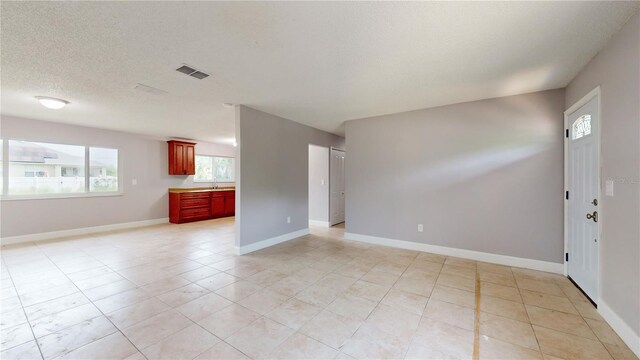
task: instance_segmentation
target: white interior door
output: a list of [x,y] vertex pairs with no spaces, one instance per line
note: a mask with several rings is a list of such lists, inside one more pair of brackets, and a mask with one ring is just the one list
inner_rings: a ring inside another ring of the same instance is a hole
[[330,172],[330,226],[341,223],[345,221],[345,152],[337,149],[331,149]]
[[598,228],[599,177],[599,94],[568,115],[568,162],[567,166],[568,186],[568,214],[567,233],[568,239],[567,272],[571,278],[593,301],[597,301],[598,281],[598,262],[599,232]]

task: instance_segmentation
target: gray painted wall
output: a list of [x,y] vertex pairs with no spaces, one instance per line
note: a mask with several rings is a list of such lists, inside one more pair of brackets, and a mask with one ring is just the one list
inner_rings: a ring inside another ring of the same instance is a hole
[[[123,164],[122,169],[124,194],[120,196],[55,199],[21,200],[9,200],[1,202],[1,236],[6,237],[113,224],[164,218],[168,217],[168,187],[210,186],[210,183],[194,183],[191,176],[176,176],[168,175],[168,149],[165,141],[127,133],[27,119],[2,116],[0,131],[3,139],[17,139],[34,141],[110,147],[119,149]],[[196,147],[196,154],[235,156],[235,148],[231,146],[207,143],[199,143]],[[137,178],[137,185],[133,186],[131,181]]]
[[601,162],[603,182],[608,179],[614,180],[614,197],[604,196],[605,190],[603,185],[600,206],[603,236],[600,242],[601,248],[601,286],[602,300],[620,316],[636,333],[640,334],[640,102],[640,14],[636,14],[610,41],[605,49],[600,52],[579,74],[569,85],[566,90],[566,107],[567,109],[600,84],[601,90]]
[[309,191],[309,220],[325,222],[329,222],[329,148],[313,145],[309,145],[309,183],[308,187]]
[[[238,246],[243,246],[296,231],[308,228],[308,144],[340,147],[344,146],[344,138],[282,118],[244,106],[237,106],[236,111],[236,138],[238,142],[240,161],[237,162],[236,178],[239,188],[237,192],[236,226],[239,232],[236,236],[239,240]],[[286,222],[287,216],[291,216],[291,223]]]
[[[561,263],[563,251],[563,128],[564,90],[553,90],[543,92],[465,103],[346,122],[346,142],[349,156],[346,166],[346,232]],[[424,224],[424,233],[417,232],[417,224]]]

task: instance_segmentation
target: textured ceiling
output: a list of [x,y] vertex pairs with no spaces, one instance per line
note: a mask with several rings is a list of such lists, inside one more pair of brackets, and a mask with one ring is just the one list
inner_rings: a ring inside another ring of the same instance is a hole
[[[230,143],[234,136],[234,109],[221,106],[225,102],[246,105],[334,133],[341,133],[345,120],[520,93],[564,87],[640,6],[640,2],[324,2],[1,2],[1,108],[3,114],[141,133],[156,136],[171,136]],[[45,110],[33,98],[38,95],[58,97],[72,102],[64,110]],[[203,80],[191,78],[173,70],[185,62],[212,75]],[[159,96],[132,89],[138,82],[167,92]]]

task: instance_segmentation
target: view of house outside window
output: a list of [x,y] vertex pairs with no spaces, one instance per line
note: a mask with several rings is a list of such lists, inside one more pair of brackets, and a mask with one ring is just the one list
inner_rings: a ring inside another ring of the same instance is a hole
[[195,167],[196,167],[195,181],[206,182],[213,182],[214,180],[218,182],[234,182],[234,158],[228,157],[209,156],[203,155],[196,155]]
[[89,151],[90,167],[89,184],[91,192],[114,192],[118,191],[118,150],[115,149],[91,147]]
[[9,183],[8,193],[13,195],[32,194],[79,193],[85,192],[85,180],[84,176],[85,160],[85,146],[79,146],[43,143],[9,140]]
[[[8,145],[8,168],[9,178],[5,179],[8,183],[8,195],[25,195],[54,194],[74,194],[90,192],[118,192],[118,149],[88,147],[89,161],[89,169],[85,169],[87,149],[85,146],[9,140]],[[89,176],[89,188],[87,189],[86,176]]]

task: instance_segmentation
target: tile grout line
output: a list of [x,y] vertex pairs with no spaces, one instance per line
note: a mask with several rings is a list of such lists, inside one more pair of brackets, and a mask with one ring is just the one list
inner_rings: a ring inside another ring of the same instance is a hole
[[[420,316],[420,320],[418,326],[418,328],[421,322],[427,307],[432,299],[433,291],[437,284],[445,264],[449,256],[445,256],[439,271],[434,282],[429,295],[427,298],[427,302],[424,307],[423,312]],[[409,342],[407,349],[404,354],[403,359],[405,359],[410,350],[414,340],[417,329],[412,333],[412,338]],[[413,258],[412,264],[416,260],[419,255],[418,253],[414,259]],[[406,268],[405,271],[406,273]]]
[[[385,294],[380,300],[376,306],[377,308],[391,291],[404,274],[409,268],[413,262],[417,259],[419,253],[416,253],[409,264],[402,272],[394,282],[389,289]],[[403,353],[402,358],[404,359],[410,348],[413,341],[413,338],[415,334],[415,329],[411,336],[411,340],[408,343],[407,349]],[[431,296],[427,297],[427,301],[424,306],[423,310],[420,315],[421,319],[423,314]],[[362,324],[357,328],[359,329],[369,318],[375,309],[375,307],[370,313]],[[372,269],[375,268],[376,264]],[[364,277],[366,275],[366,274],[362,276]],[[398,309],[401,311],[403,309]],[[367,280],[362,280],[365,281]],[[354,334],[355,336],[355,331]]]
[[[224,341],[224,339],[218,337],[202,326],[202,325],[181,313],[177,308],[165,303],[167,305],[171,308],[162,312],[159,314],[168,312],[172,310],[176,311],[189,320],[191,324],[175,333],[167,336],[152,344],[146,347],[145,349],[149,347],[159,343],[168,338],[189,327],[194,325],[199,327],[208,333],[212,335],[220,340],[220,342],[223,342],[232,347],[243,354],[249,356],[245,354],[240,350],[234,347],[230,344]],[[201,265],[201,267],[208,267],[214,269],[218,271],[218,273],[211,276],[214,276],[221,273],[224,273],[228,275],[233,276],[239,279],[245,280],[237,276],[230,274],[225,271],[214,268],[210,266],[199,263],[195,260],[192,260],[183,256],[180,256],[189,261],[193,261]],[[113,324],[119,331],[138,351],[143,357],[147,358],[141,349],[140,349],[124,334],[123,329],[120,329],[117,325]],[[160,295],[165,294],[179,289],[183,287],[179,287],[179,288],[167,291],[158,295],[153,296],[146,300],[156,299],[164,303],[161,299],[158,298]],[[189,281],[189,284],[184,286],[192,284],[199,286],[199,285],[192,281],[181,276],[183,274],[196,269],[192,269],[179,274],[172,277],[179,277]],[[212,291],[207,288],[201,287],[209,292],[205,296],[209,294],[215,294],[222,297],[221,295],[215,293],[215,291]],[[214,347],[214,345],[201,352],[198,356],[202,355],[204,353]],[[122,276],[129,281],[131,281],[115,270],[110,268],[112,270]],[[145,285],[137,286],[133,289],[141,289]],[[127,328],[135,325],[143,321],[143,320],[135,324],[132,324],[129,326]],[[104,315],[109,321],[111,321],[105,313]],[[200,297],[199,297],[190,301],[198,300]],[[223,259],[218,262],[224,261],[227,259]],[[227,307],[226,306],[223,309],[217,310],[220,311]],[[232,303],[237,304],[233,300]],[[102,312],[99,308],[98,310]],[[160,281],[165,280],[161,279]],[[228,284],[227,286],[232,284]],[[232,300],[226,299],[230,301]],[[105,266],[109,267],[108,265]]]
[[[46,252],[42,251],[43,253],[52,263],[73,285],[80,293],[88,299],[90,304],[94,306],[101,314],[106,320],[110,322],[115,329],[136,349],[142,356],[146,358],[146,357],[142,352],[122,331],[119,327],[115,325],[111,319],[98,307],[94,303],[94,301],[87,296],[82,289],[79,288],[76,283],[69,278],[68,274],[63,271],[49,256]],[[89,343],[71,350],[65,354],[61,356],[71,353],[73,351],[85,346],[93,343],[115,333],[115,332],[104,336]],[[109,266],[105,264],[102,261],[95,259],[99,262],[108,267],[112,270]],[[60,331],[65,329],[61,329]]]
[[[477,342],[478,351],[477,355],[479,356],[479,340],[481,340],[480,336],[480,332],[475,333],[475,330],[480,330],[479,323],[481,322],[477,320],[479,320],[481,316],[480,306],[479,302],[475,303],[476,309],[475,317],[474,330],[474,342],[475,342]],[[481,297],[478,290],[480,290],[479,287],[480,287],[482,282],[478,283],[479,272],[476,267],[477,274],[476,272],[476,285],[475,289],[476,289],[475,299],[477,302]],[[394,288],[394,286],[399,280],[402,276],[407,270],[407,268],[405,268],[400,276],[393,284],[383,297],[383,300],[386,295],[390,291]],[[570,298],[569,297],[567,291],[566,292],[564,288],[561,288],[563,294],[564,294],[563,298],[568,298],[574,307],[576,306],[574,301]],[[521,302],[524,306],[525,305],[520,292],[521,290],[518,285],[517,280],[514,286],[517,289]],[[335,274],[341,276],[352,277],[350,276],[343,275],[337,272],[339,270],[335,269],[331,271],[330,270],[329,274]],[[243,280],[244,281],[248,281],[248,280],[226,272],[227,271],[222,271],[218,270],[219,272],[226,273],[229,275],[236,277]],[[529,325],[531,323],[531,319],[527,310],[525,306],[525,313],[527,316],[528,321]],[[437,278],[436,276],[436,281],[434,284],[434,287],[437,283],[438,278],[443,274],[442,271],[442,267],[438,274]],[[224,343],[225,343],[238,351],[242,353],[242,351],[238,349],[237,349],[222,339],[220,340]],[[590,340],[596,340],[602,344],[604,347],[604,343],[596,336],[596,338]],[[197,261],[196,260],[192,260],[183,256],[180,256],[188,261],[193,261],[197,263]],[[579,311],[578,314],[582,319],[586,321],[586,319]],[[593,332],[593,327],[587,321],[587,325]],[[304,250],[308,250],[325,249],[322,247],[317,247],[319,248],[310,249],[306,249]],[[192,320],[193,323],[202,328],[202,327],[199,323]],[[69,279],[69,275],[65,272],[61,273]],[[427,305],[430,300],[432,300],[431,295],[429,295],[427,301]],[[511,275],[514,276],[515,269],[511,269]],[[364,276],[360,276],[359,280],[366,282],[370,282],[369,281],[360,279]],[[583,337],[579,335],[568,333],[565,334]],[[187,279],[190,283],[191,284],[195,284],[195,282],[188,279]],[[539,350],[541,353],[541,349],[539,343],[538,342],[538,352]],[[295,294],[294,296],[289,296],[289,300],[295,298]],[[564,332],[562,331],[551,328],[548,328],[555,331]],[[611,356],[611,351],[607,347],[607,351]],[[44,253],[45,257],[49,258],[48,253]],[[53,264],[59,269],[58,264],[54,262]],[[537,342],[537,335],[534,330],[534,334]],[[210,266],[203,264],[199,263],[205,267],[210,267]],[[75,287],[79,289],[73,280],[72,282],[75,286]],[[377,302],[377,305],[380,305],[382,300],[381,300]],[[309,336],[310,338],[322,343],[322,342],[317,340],[312,337]],[[239,305],[239,306],[243,306],[235,302],[236,301],[230,300],[233,302]],[[84,291],[80,289],[80,293],[84,294]],[[106,268],[110,268],[109,265],[105,264]],[[180,276],[180,274],[176,275],[171,275],[176,277]],[[159,295],[152,297],[157,299]],[[538,293],[538,291],[528,290],[537,293]],[[415,257],[412,261],[412,263],[415,262]],[[315,259],[316,261],[314,262],[323,261]],[[513,320],[516,321],[522,322],[524,321],[518,320]],[[214,293],[215,295],[215,291],[211,291],[210,293]],[[139,353],[143,356],[145,355],[141,352]],[[555,281],[559,284],[560,284],[558,280]],[[447,285],[443,285],[441,286],[448,287]],[[267,318],[264,314],[262,317]],[[281,324],[286,327],[287,325],[285,324]],[[90,304],[94,302],[90,300]],[[366,318],[370,317],[370,313]],[[11,275],[8,271],[8,275],[10,276]],[[543,328],[547,328],[548,327],[542,326]],[[115,273],[119,273],[118,272],[114,270]],[[423,307],[423,314],[425,309]],[[410,263],[408,267],[412,266],[411,265]],[[91,255],[87,254],[87,255],[91,257]],[[98,260],[99,263],[102,260]],[[20,298],[18,295],[18,299],[20,300]],[[477,345],[474,343],[474,347]],[[327,345],[331,348],[333,348],[331,346]],[[509,299],[503,299],[506,300],[511,300]],[[495,315],[498,316],[503,316],[501,315]],[[446,262],[446,257],[445,259],[445,264]],[[332,311],[328,310],[327,311],[331,312]],[[485,338],[486,339],[487,338],[483,336],[483,338]],[[408,343],[411,344],[411,341]],[[287,276],[291,276],[290,274]],[[543,293],[541,294],[545,294],[547,293]],[[23,306],[23,310],[24,312],[24,308]],[[279,321],[275,321],[276,323]],[[546,309],[545,307],[542,308]],[[115,328],[119,329],[118,327]],[[38,247],[37,244],[36,247]],[[11,277],[8,278],[11,279]],[[597,318],[596,321],[598,321]],[[51,262],[51,257],[50,260]],[[327,275],[326,273],[325,276]],[[377,283],[372,283],[375,284]],[[307,336],[309,335],[304,335]],[[586,338],[589,339],[591,338]],[[405,355],[406,357],[406,352]],[[475,360],[475,355],[474,358]],[[326,305],[325,308],[326,309]]]
[[513,271],[513,267],[510,267],[510,270],[514,283],[519,295],[522,302],[522,306],[523,306],[525,310],[525,314],[527,315],[528,323],[534,335],[535,340],[538,347],[538,352],[543,359],[546,355],[542,352],[542,348],[539,341],[537,333],[533,327],[533,324],[529,315],[529,311],[528,311],[521,292],[520,286],[518,283],[516,276]]
[[[265,314],[261,314],[260,318],[256,320],[251,323],[252,324],[256,322],[261,319],[269,320],[288,328],[289,329],[294,331],[289,335],[268,353],[271,354],[278,350],[282,344],[286,342],[289,339],[297,334],[307,337],[334,350],[340,353],[341,347],[337,349],[332,346],[299,331],[305,326],[303,325],[298,329],[294,329],[285,324],[279,322],[268,317],[267,315],[277,308],[293,299],[297,299],[296,295],[301,292],[305,290],[303,289],[297,293],[292,296],[286,294],[278,293],[289,297],[286,301],[272,309]],[[241,353],[245,355],[250,358],[250,356],[241,350],[237,348],[231,344],[225,341],[225,339],[221,339],[224,343],[232,347]],[[265,287],[258,291],[267,290],[278,292],[270,289],[275,283]],[[238,330],[226,338],[227,339],[243,330],[245,328]],[[239,303],[242,299],[237,301],[231,301],[236,305],[245,307]],[[334,274],[334,270],[324,274],[323,278],[330,274]],[[319,280],[312,282],[308,282],[311,284],[307,288],[316,284]],[[301,270],[307,268],[311,266],[307,265],[300,269],[295,271],[294,273]],[[314,315],[313,319],[319,314],[326,309],[326,305],[318,314]],[[284,279],[293,275],[294,274],[288,274],[280,273],[286,275]],[[312,263],[313,264],[323,260],[319,260]],[[250,281],[246,279],[240,279],[243,281]],[[283,279],[279,279],[276,283],[281,280]],[[317,306],[317,305],[306,303],[312,305]],[[305,301],[299,300],[298,301],[304,302]],[[234,276],[236,275],[228,274]]]
[[[21,309],[25,317],[26,322],[33,337],[33,339],[42,359],[44,359],[44,356],[40,347],[40,345],[31,325],[31,321],[29,319],[27,315],[21,298],[17,291],[17,288],[15,287],[15,283],[12,276],[8,266],[6,268],[7,273],[16,293],[17,298],[20,303]],[[25,344],[29,342],[25,342],[25,343],[17,345],[7,349],[2,350],[5,351]]]
[[474,336],[473,359],[475,360],[479,360],[479,355],[480,321],[480,310],[481,296],[480,298],[481,292],[481,285],[479,272],[476,267],[476,278],[475,291],[476,289],[475,298],[475,303],[476,307],[475,311],[474,332]]
[[[523,298],[523,305],[525,308],[525,312],[527,315],[528,321],[532,328],[536,341],[538,345],[538,350],[543,357],[545,356],[541,346],[538,338],[538,334],[533,327],[534,325],[529,315],[529,311],[526,306],[531,306],[551,311],[556,311],[565,314],[576,315],[564,311],[551,309],[540,306],[526,304]],[[569,298],[564,290],[561,288],[562,293],[564,294],[564,298],[567,298],[573,307],[578,312],[578,316],[586,323],[589,328],[594,334],[596,338],[595,341],[597,341],[602,345],[613,359],[613,355],[600,339],[598,337],[593,330],[593,329],[586,320],[586,318],[575,308],[575,304]],[[565,334],[574,336],[589,340],[595,340],[581,335],[571,333],[546,326],[534,324],[536,326]],[[536,293],[545,294],[538,291],[530,290],[525,289],[525,290]],[[520,293],[520,288],[516,279],[516,287]],[[553,280],[553,282],[557,284],[557,281]],[[521,298],[523,296],[520,294]]]
[[[94,301],[87,297],[83,290],[79,288],[75,282],[71,280],[66,272],[62,271],[56,262],[52,260],[50,256],[46,252],[42,250],[39,244],[34,243],[35,248],[47,258],[62,274],[78,291],[80,293],[89,300],[89,303],[95,306],[98,311],[113,325],[115,329],[127,339],[139,353],[146,357],[138,347],[130,341],[126,335],[122,331],[119,327],[115,325],[101,309],[94,305]],[[43,359],[44,357],[40,348],[40,345],[36,337],[30,322],[26,315],[25,308],[22,303],[22,300],[17,293],[17,297],[20,302],[21,307],[34,338],[37,347]],[[122,276],[119,272],[111,268],[110,266],[88,254],[86,255],[96,260],[104,266],[108,268],[115,273]],[[95,342],[113,334],[111,333],[97,339],[76,349],[80,348]],[[9,269],[7,266],[7,272],[12,283],[14,283]],[[61,298],[67,295],[64,295],[52,300]],[[189,319],[192,323],[198,325],[198,324]],[[141,288],[139,285],[134,288]],[[58,330],[59,331],[66,329],[66,328]],[[122,292],[120,293],[126,292],[126,290]],[[154,295],[152,298],[156,298]],[[126,280],[130,281],[125,277]],[[112,296],[118,294],[113,294]],[[79,307],[77,306],[72,308]],[[191,281],[186,279],[192,283]],[[15,283],[14,286],[15,289]]]
[[[304,333],[300,333],[313,339],[329,347],[338,351],[338,354],[344,354],[343,349],[347,342],[352,339],[355,334],[364,325],[376,308],[380,305],[382,301],[393,287],[397,281],[396,280],[387,291],[383,297],[377,302],[375,308],[362,320],[358,320],[360,323],[354,331],[344,343],[340,345],[337,349],[331,345],[327,344],[320,340],[312,337]],[[324,311],[327,311],[335,315],[340,316],[344,316],[327,309],[327,307],[337,299],[345,291],[343,291],[335,297],[329,304],[324,306],[323,309],[310,320],[307,323],[307,324],[314,320],[318,315]],[[365,276],[376,267],[378,263],[372,267],[363,275],[359,277],[356,281],[362,281],[376,285],[381,285],[376,283],[371,282],[361,279]],[[328,274],[332,274],[336,271],[333,270],[323,276],[324,279]],[[322,279],[322,278],[313,283],[314,285]],[[303,328],[302,327],[295,331],[298,332]],[[407,270],[405,269],[400,276]],[[339,274],[336,275],[345,276]]]
[[[518,283],[516,275],[513,272],[513,268],[510,268],[513,280],[514,280],[515,288],[517,289],[519,297],[520,297],[521,303],[525,310],[525,314],[527,315],[527,322],[531,327],[533,331],[533,325],[530,315],[529,317],[529,312],[527,309],[527,304],[525,302],[521,292],[520,286]],[[538,340],[535,331],[534,332],[538,346],[539,351],[542,355],[542,351]]]
[[[298,329],[294,329],[285,324],[279,322],[268,317],[267,314],[281,306],[283,304],[288,302],[293,299],[306,303],[311,305],[318,306],[318,305],[311,304],[297,299],[296,295],[305,290],[301,290],[301,291],[292,296],[286,295],[287,294],[278,293],[283,295],[288,296],[288,299],[284,302],[276,307],[265,314],[260,314],[260,318],[255,320],[251,324],[256,322],[261,319],[272,321],[290,329],[294,331],[288,336],[273,349],[270,352],[270,354],[277,350],[280,346],[290,338],[297,334],[307,337],[316,341],[319,343],[324,345],[340,353],[342,345],[338,350],[332,346],[299,331],[305,326],[304,325]],[[250,358],[250,356],[234,346],[225,340],[238,333],[244,329],[239,329],[235,332],[230,335],[226,338],[220,338],[222,342],[235,349]],[[240,278],[242,282],[243,281],[247,281],[252,282],[245,278],[241,278],[235,275],[227,273],[226,271],[220,271],[229,275]],[[344,276],[339,274],[335,273],[335,269],[323,275],[322,279],[323,278],[330,274],[334,274]],[[239,303],[242,299],[239,299],[238,302],[231,300],[235,305],[245,307]],[[269,288],[274,284],[264,287],[260,291],[264,290],[268,290],[275,291]],[[314,314],[314,318],[323,311],[326,310],[326,306],[315,315]],[[319,280],[312,282],[308,282],[311,284],[307,288],[316,284]],[[288,274],[280,273],[287,276],[285,278],[292,276],[292,274]],[[307,265],[301,269],[297,270],[298,271],[307,268],[311,267]],[[319,260],[312,263],[313,264],[323,260]],[[252,312],[254,310],[248,309]],[[330,256],[328,256],[323,258],[324,259]],[[261,286],[257,284],[253,285]],[[311,321],[310,319],[307,323]],[[332,312],[328,310],[327,310],[327,311]]]
[[[372,311],[368,314],[366,318],[360,321],[362,323],[358,327],[349,338],[347,341],[352,339],[355,334],[366,322],[369,319],[375,308],[382,304],[382,301],[394,287],[395,285],[411,265],[418,255],[416,254],[409,265],[405,268],[396,280],[385,293],[379,301],[377,301],[376,305]],[[346,342],[337,348],[337,349],[330,345],[325,343],[322,341],[314,338],[304,333],[300,332],[301,327],[293,334],[299,333],[310,338],[315,340],[333,349],[338,351],[339,354],[342,353],[342,349]],[[375,264],[373,267],[368,270],[365,274],[359,277],[356,281],[362,281],[376,285],[381,286],[380,284],[375,283],[362,279],[364,276],[375,268]],[[326,311],[336,315],[343,316],[335,313],[330,310],[326,309],[327,305],[319,312]],[[333,270],[328,273],[324,275],[335,274],[341,276],[350,277],[336,273],[336,270]],[[408,348],[403,354],[403,359],[409,349]],[[314,285],[317,281],[313,283]],[[335,300],[335,299],[331,301],[333,302]],[[319,313],[315,315],[317,316],[319,314]],[[411,341],[409,341],[410,346]],[[345,263],[349,264],[350,262]],[[426,308],[426,303],[425,306]],[[423,311],[424,313],[424,308]]]
[[[528,321],[531,328],[533,332],[536,343],[537,344],[539,353],[544,357],[545,356],[543,352],[542,353],[542,348],[540,344],[540,339],[539,341],[538,335],[533,326],[534,326],[529,315],[529,312],[526,306],[527,304],[524,303],[524,298],[523,300],[523,305],[525,309],[525,313],[527,314]],[[520,294],[520,290],[516,282],[516,287],[517,289]]]

